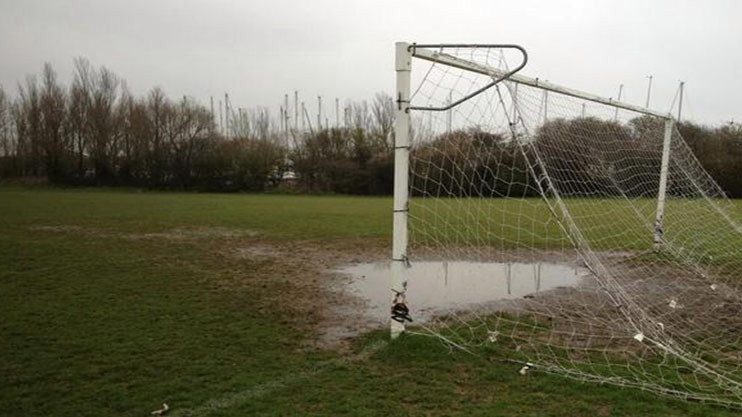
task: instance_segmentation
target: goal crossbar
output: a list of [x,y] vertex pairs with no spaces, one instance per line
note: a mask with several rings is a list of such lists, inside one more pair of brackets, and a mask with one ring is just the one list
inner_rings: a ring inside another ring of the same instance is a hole
[[[566,87],[546,81],[518,74],[512,74],[505,80],[553,92],[602,104],[664,119],[672,119],[672,115],[612,99]],[[453,67],[496,78],[503,77],[509,73],[498,68],[487,66],[427,48],[419,47],[414,44],[409,44],[408,48],[413,57]]]

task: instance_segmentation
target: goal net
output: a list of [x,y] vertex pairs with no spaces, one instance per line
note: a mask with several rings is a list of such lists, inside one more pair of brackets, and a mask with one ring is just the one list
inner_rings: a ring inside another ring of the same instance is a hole
[[516,362],[514,372],[544,371],[583,380],[634,387],[658,393],[738,407],[742,405],[742,233],[738,210],[696,159],[669,115],[572,90],[517,73],[487,88],[523,59],[503,47],[397,45],[398,81],[396,147],[395,232],[393,265],[393,333],[399,333],[409,317],[414,321],[406,331],[434,335],[449,344],[482,355],[496,355]]

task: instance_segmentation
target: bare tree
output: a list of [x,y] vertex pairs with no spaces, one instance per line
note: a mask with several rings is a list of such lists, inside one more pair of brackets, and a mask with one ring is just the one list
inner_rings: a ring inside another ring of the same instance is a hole
[[150,91],[147,101],[147,111],[150,128],[149,140],[147,145],[148,161],[148,165],[147,170],[149,179],[152,184],[159,184],[165,181],[166,172],[165,132],[170,104],[161,88],[156,88]]
[[38,84],[34,76],[27,77],[25,85],[19,85],[18,90],[18,102],[14,112],[14,120],[16,128],[16,136],[18,140],[18,152],[21,176],[31,175],[36,177],[41,176],[42,172],[41,165],[41,146],[40,142],[41,134],[41,125],[40,96]]
[[96,180],[105,182],[110,180],[115,174],[118,139],[120,138],[119,121],[118,115],[115,110],[120,91],[120,81],[117,76],[105,68],[101,68],[95,75],[93,79],[90,103],[88,114],[88,124],[90,128],[91,140],[89,144]]
[[69,98],[68,121],[70,132],[70,139],[74,154],[76,169],[76,174],[78,178],[84,178],[86,174],[86,155],[90,141],[91,132],[89,116],[91,103],[92,91],[92,79],[94,75],[94,71],[91,67],[88,61],[82,58],[77,58],[74,63],[75,69],[72,83],[69,92]]
[[370,113],[368,103],[364,100],[365,101],[351,103],[350,108],[351,120],[352,124],[350,128],[358,130],[367,130],[371,127],[372,123],[372,117]]
[[41,119],[40,134],[40,141],[44,159],[44,168],[49,181],[56,182],[66,175],[65,164],[67,162],[66,153],[68,149],[65,130],[66,116],[66,96],[64,91],[57,81],[57,76],[50,64],[45,63],[42,74],[42,85],[39,100],[39,110]]
[[167,113],[166,134],[171,155],[171,170],[178,183],[183,187],[190,187],[192,178],[194,161],[196,157],[204,152],[210,138],[212,119],[208,111],[204,108],[191,104],[184,98],[181,105],[177,107],[170,105]]
[[392,98],[386,93],[377,93],[372,104],[373,124],[373,132],[379,142],[382,143],[386,150],[390,150],[393,146],[393,137],[392,137],[394,118],[394,103]]
[[0,84],[0,152],[2,152],[2,158],[7,161],[11,157],[10,130],[10,105],[6,93]]

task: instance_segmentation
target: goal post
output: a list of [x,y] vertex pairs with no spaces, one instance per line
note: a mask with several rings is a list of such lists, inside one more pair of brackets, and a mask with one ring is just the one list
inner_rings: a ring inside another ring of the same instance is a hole
[[395,112],[394,173],[393,230],[393,239],[391,273],[392,306],[391,327],[391,337],[396,338],[405,328],[405,323],[409,317],[406,305],[408,228],[409,177],[410,123],[410,99],[411,65],[412,55],[408,44],[403,42],[397,42],[395,48],[396,92],[394,96],[396,102]]
[[656,218],[655,222],[654,237],[654,250],[657,251],[661,250],[664,226],[663,222],[667,189],[667,181],[670,153],[674,123],[672,118],[668,117],[665,121],[664,126],[664,130],[661,165],[659,188],[657,200]]
[[[516,73],[527,63],[527,55],[524,48],[510,44],[497,45],[496,47],[514,47],[522,51],[524,59],[522,65],[514,71],[488,66],[437,51],[428,45],[421,46],[406,42],[395,42],[395,55],[396,91],[394,95],[396,107],[395,114],[393,233],[393,242],[391,272],[392,306],[391,337],[395,338],[405,330],[405,319],[400,313],[406,309],[407,269],[409,193],[409,167],[411,111],[447,111],[447,130],[450,130],[451,119],[450,109],[471,97],[464,97],[455,102],[451,102],[450,93],[446,104],[439,108],[417,107],[411,105],[410,97],[412,62],[414,58],[460,69],[492,78],[493,82],[482,87],[469,95],[476,95],[502,81],[513,82],[515,93],[520,84],[541,89],[545,92],[544,101],[548,100],[548,91],[601,104],[614,108],[627,110],[664,120],[664,137],[653,239],[655,250],[660,250],[662,242],[664,211],[671,139],[674,126],[672,115],[563,86],[536,78],[529,77]],[[440,44],[438,48],[452,47],[475,48],[492,46],[486,45],[468,44],[464,45]],[[518,112],[517,105],[513,97],[513,115]]]
[[672,115],[521,74],[528,55],[518,45],[422,44],[395,43],[394,199],[391,274],[391,338],[397,338],[414,318],[414,331],[434,336],[453,346],[474,349],[483,345],[520,363],[521,374],[533,368],[582,380],[639,388],[648,391],[742,408],[742,377],[738,358],[742,357],[742,228],[738,209],[706,171],[685,142]]

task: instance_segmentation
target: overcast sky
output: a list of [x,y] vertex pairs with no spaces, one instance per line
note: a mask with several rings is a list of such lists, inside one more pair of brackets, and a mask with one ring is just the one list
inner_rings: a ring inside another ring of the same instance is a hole
[[702,122],[742,121],[742,0],[604,0],[536,1],[456,0],[386,1],[320,0],[124,0],[0,0],[0,84],[10,91],[28,74],[39,72],[44,62],[51,62],[65,84],[70,80],[74,57],[86,57],[95,65],[105,66],[127,80],[130,90],[141,95],[154,86],[161,86],[171,97],[192,96],[207,104],[210,97],[229,92],[235,107],[270,106],[277,109],[284,94],[298,89],[302,98],[313,104],[320,93],[329,100],[370,98],[376,92],[393,90],[393,41],[402,40],[430,43],[441,42],[519,43],[528,49],[531,59],[524,74],[606,96],[615,96],[620,83],[624,83],[626,102],[644,104],[648,74],[655,76],[651,108],[668,111],[680,79],[687,82],[686,116]]

